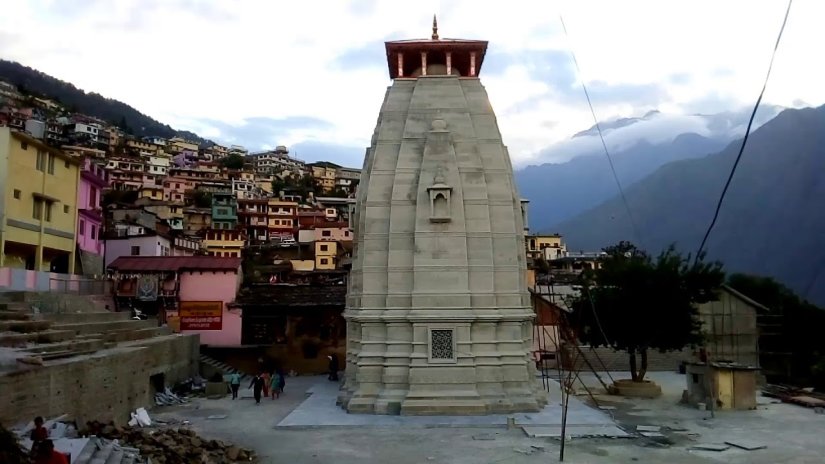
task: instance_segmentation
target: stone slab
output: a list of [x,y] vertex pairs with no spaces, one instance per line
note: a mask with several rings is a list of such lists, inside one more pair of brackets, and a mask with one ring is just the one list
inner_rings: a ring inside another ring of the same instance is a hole
[[659,432],[662,428],[659,426],[637,425],[636,430],[639,432]]
[[693,446],[692,449],[707,451],[714,451],[719,452],[724,451],[730,448],[731,446],[726,444],[708,443],[701,443]]
[[[567,437],[577,438],[594,437],[625,438],[630,438],[630,435],[617,426],[613,425],[569,425],[565,428]],[[554,425],[552,426],[526,426],[522,428],[528,437],[535,438],[561,438],[561,425]]]
[[766,444],[745,439],[738,439],[736,440],[730,440],[725,442],[726,444],[742,449],[750,451],[768,448]]
[[[430,427],[434,426],[445,427],[473,427],[506,426],[508,418],[513,418],[518,426],[561,425],[562,409],[557,399],[559,389],[556,383],[551,388],[551,402],[538,413],[497,414],[474,416],[405,416],[393,415],[353,414],[348,413],[336,404],[339,383],[320,380],[306,391],[311,395],[279,423],[275,427],[346,426],[377,426]],[[582,425],[595,426],[615,426],[615,422],[604,412],[591,407],[572,396],[569,401],[568,416],[568,426]]]

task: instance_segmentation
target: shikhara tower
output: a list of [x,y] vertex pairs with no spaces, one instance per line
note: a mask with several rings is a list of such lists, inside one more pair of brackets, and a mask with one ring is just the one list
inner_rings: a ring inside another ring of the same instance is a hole
[[480,414],[539,410],[546,402],[545,392],[539,387],[530,355],[533,317],[525,280],[524,230],[521,203],[515,187],[511,163],[486,92],[478,77],[487,47],[486,41],[440,39],[434,19],[431,39],[386,42],[386,49],[392,85],[388,88],[363,168],[354,218],[355,246],[345,314],[348,326],[346,373],[338,403],[350,412],[385,414]]

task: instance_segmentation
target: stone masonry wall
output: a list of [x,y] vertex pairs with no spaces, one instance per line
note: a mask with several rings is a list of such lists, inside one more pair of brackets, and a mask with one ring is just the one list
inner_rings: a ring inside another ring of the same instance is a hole
[[154,405],[150,376],[163,373],[167,386],[197,374],[199,361],[199,341],[196,335],[170,335],[132,343],[92,354],[48,362],[46,366],[0,374],[0,422],[7,426],[30,420],[36,416],[53,417],[67,413],[81,424],[88,420],[113,420],[123,425],[129,418],[129,413],[139,407],[149,407]]
[[[623,351],[615,351],[611,349],[602,347],[594,349],[584,346],[580,348],[585,357],[597,371],[602,371],[606,369],[602,367],[602,362],[608,371],[629,372],[629,357],[627,353]],[[663,353],[653,350],[648,352],[648,371],[677,371],[681,362],[689,359],[689,353],[686,351],[680,351]],[[589,370],[588,366],[583,360],[579,360],[576,367],[580,370]],[[637,365],[640,365],[640,359],[637,354]]]

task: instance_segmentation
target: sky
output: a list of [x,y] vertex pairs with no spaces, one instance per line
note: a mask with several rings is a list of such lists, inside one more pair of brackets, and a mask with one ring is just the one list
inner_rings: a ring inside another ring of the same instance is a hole
[[[360,168],[389,80],[383,41],[429,37],[433,13],[438,15],[440,37],[489,40],[489,47],[480,75],[498,117],[499,125],[515,166],[563,161],[573,155],[558,146],[594,123],[580,85],[587,84],[598,120],[641,116],[655,109],[672,116],[735,111],[752,106],[759,92],[787,3],[783,0],[562,1],[420,0],[409,2],[369,0],[283,1],[249,0],[18,0],[3,3],[0,18],[0,58],[15,60],[80,87],[122,101],[163,122],[225,144],[241,144],[254,151],[286,144],[296,156],[309,162],[322,159]],[[795,0],[763,102],[790,108],[825,103],[825,64],[818,50],[825,41],[825,1]],[[581,73],[573,65],[571,50],[575,53]],[[560,27],[563,16],[568,34]]]

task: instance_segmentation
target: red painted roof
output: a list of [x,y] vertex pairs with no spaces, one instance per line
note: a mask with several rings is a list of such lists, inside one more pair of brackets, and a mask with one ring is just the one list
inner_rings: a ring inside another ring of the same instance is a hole
[[156,257],[122,256],[113,261],[108,268],[123,272],[126,271],[170,271],[193,270],[235,270],[239,268],[242,262],[241,258],[233,257],[195,256],[166,256]]

